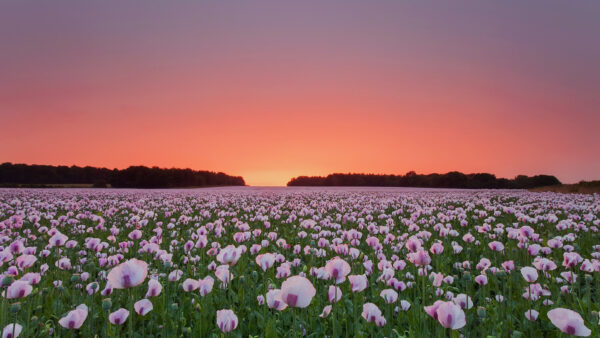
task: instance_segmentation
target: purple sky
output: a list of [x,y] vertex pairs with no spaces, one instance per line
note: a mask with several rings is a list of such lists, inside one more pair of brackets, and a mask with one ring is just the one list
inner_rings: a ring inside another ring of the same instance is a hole
[[0,3],[0,126],[0,161],[48,164],[70,164],[121,167],[137,164],[217,170],[244,176],[249,184],[284,184],[291,176],[345,172],[401,173],[407,172],[486,171],[508,178],[518,174],[552,173],[565,182],[600,178],[600,1],[191,1],[19,1]]

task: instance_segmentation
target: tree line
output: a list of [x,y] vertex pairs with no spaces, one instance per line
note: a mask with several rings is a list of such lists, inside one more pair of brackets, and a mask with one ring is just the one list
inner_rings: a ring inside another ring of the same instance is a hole
[[175,188],[192,187],[245,185],[244,178],[237,176],[230,176],[222,172],[200,171],[189,169],[170,169],[155,167],[131,166],[123,170],[92,167],[39,165],[13,164],[8,162],[0,165],[0,186],[36,186],[70,184],[86,184],[101,187],[134,188]]
[[494,174],[484,173],[465,174],[460,172],[454,171],[443,174],[416,174],[413,170],[404,175],[394,175],[362,174],[350,173],[346,174],[338,173],[331,174],[325,177],[319,176],[300,176],[292,179],[286,184],[289,186],[371,186],[404,187],[445,188],[490,189],[527,189],[544,186],[556,185],[561,183],[555,176],[545,175],[528,176],[524,175],[518,175],[514,179],[498,178]]

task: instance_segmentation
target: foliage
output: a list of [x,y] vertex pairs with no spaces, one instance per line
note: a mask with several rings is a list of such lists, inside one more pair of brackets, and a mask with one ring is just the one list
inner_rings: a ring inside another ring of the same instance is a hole
[[465,174],[455,171],[444,174],[435,174],[421,175],[412,171],[404,175],[349,174],[341,174],[339,173],[331,174],[325,177],[315,176],[311,177],[305,176],[301,176],[294,178],[287,183],[288,186],[379,186],[402,187],[447,188],[486,189],[527,189],[536,187],[560,184],[560,181],[556,177],[545,175],[528,176],[520,175],[511,180],[499,178],[492,174],[486,173]]
[[91,184],[95,187],[106,187],[109,183],[112,187],[127,188],[163,188],[217,186],[228,185],[245,185],[243,178],[230,176],[220,172],[218,173],[207,171],[196,171],[189,169],[165,169],[156,167],[134,166],[121,170],[115,169],[97,168],[93,167],[34,165],[3,163],[0,167],[0,185],[27,185],[74,184]]

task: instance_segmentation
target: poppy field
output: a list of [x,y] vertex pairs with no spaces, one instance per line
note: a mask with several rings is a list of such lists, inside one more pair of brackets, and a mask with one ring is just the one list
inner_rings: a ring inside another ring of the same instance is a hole
[[0,189],[0,327],[3,337],[301,337],[540,337],[599,336],[600,280],[600,197],[596,195],[533,193],[527,191],[309,188],[254,189],[238,188],[188,190]]

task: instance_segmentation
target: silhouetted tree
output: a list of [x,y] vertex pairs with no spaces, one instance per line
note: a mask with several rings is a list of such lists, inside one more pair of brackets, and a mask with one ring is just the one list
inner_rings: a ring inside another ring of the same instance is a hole
[[143,188],[201,187],[206,186],[237,185],[245,185],[243,178],[230,176],[220,172],[196,171],[189,169],[165,169],[156,167],[132,166],[123,170],[90,167],[33,165],[2,163],[0,167],[0,185],[36,185],[59,184],[91,184],[96,187],[105,187],[109,183],[114,187]]
[[331,174],[325,177],[314,176],[310,177],[306,176],[301,176],[294,178],[288,182],[287,186],[385,186],[408,187],[453,188],[484,189],[526,189],[543,186],[561,184],[557,177],[546,175],[539,175],[531,177],[520,175],[511,180],[504,178],[496,178],[494,174],[484,173],[466,174],[455,171],[444,174],[432,174],[424,175],[416,174],[413,170],[404,175],[389,175],[359,174],[353,173],[345,174],[337,173]]

